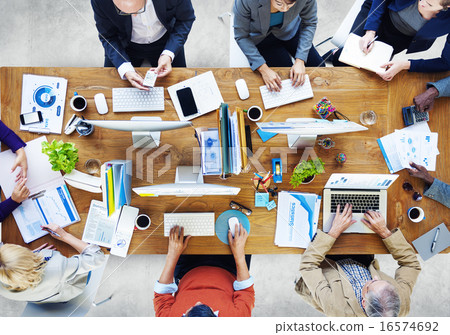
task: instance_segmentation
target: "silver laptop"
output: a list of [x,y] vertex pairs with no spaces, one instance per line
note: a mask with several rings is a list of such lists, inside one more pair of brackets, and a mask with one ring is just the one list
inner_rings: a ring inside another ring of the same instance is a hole
[[323,231],[328,232],[334,219],[337,205],[341,203],[341,211],[346,203],[352,203],[353,219],[357,221],[344,232],[346,233],[374,233],[361,220],[367,210],[372,210],[380,212],[386,219],[387,209],[387,190],[394,182],[398,177],[398,175],[384,174],[332,174],[325,186],[323,194]]

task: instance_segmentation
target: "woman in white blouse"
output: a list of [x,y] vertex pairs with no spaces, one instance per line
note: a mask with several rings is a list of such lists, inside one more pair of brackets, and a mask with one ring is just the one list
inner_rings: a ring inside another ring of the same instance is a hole
[[67,232],[56,224],[50,224],[45,228],[50,231],[53,238],[63,241],[77,250],[80,254],[68,258],[45,244],[34,251],[18,245],[10,244],[0,245],[0,295],[12,300],[25,301],[36,303],[52,303],[69,301],[82,293],[90,277],[90,272],[101,265],[106,259],[100,247],[86,243]]

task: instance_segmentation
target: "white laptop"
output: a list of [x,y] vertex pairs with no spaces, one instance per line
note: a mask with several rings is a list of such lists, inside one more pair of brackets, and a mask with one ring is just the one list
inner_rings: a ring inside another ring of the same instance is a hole
[[352,204],[353,219],[357,221],[344,232],[346,233],[374,233],[361,220],[367,210],[372,210],[379,211],[386,219],[387,209],[387,190],[394,182],[399,175],[391,174],[332,174],[329,179],[325,187],[323,194],[323,231],[328,232],[334,219],[337,205],[341,203],[341,211],[347,202]]

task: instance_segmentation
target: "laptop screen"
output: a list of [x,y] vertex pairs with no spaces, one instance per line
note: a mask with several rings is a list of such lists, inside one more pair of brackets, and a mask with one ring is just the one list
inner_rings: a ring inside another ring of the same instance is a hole
[[335,189],[337,188],[342,189],[364,189],[385,190],[389,188],[399,176],[395,174],[332,174],[326,184],[324,188]]

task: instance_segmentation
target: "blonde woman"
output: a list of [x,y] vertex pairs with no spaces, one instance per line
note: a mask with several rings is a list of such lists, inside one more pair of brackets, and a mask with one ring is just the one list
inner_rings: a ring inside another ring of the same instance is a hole
[[99,247],[95,245],[90,245],[82,241],[55,224],[49,224],[46,228],[53,238],[63,241],[77,250],[80,254],[67,258],[46,244],[33,251],[21,246],[10,244],[0,245],[0,295],[11,300],[26,301],[36,303],[47,303],[66,302],[81,294],[89,280],[91,271],[101,265],[105,260],[105,256]]

